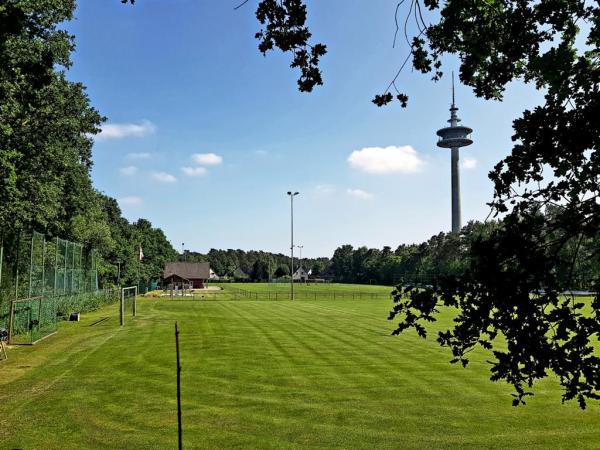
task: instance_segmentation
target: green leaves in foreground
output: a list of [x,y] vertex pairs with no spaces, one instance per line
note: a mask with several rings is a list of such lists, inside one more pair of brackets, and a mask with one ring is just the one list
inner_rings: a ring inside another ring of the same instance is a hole
[[460,277],[439,277],[432,285],[423,287],[398,286],[393,293],[395,305],[388,319],[400,321],[392,334],[399,334],[413,328],[422,338],[427,336],[426,324],[436,320],[436,315],[443,309],[445,314],[453,313],[454,328],[438,332],[437,342],[452,351],[452,363],[461,363],[465,368],[469,362],[469,353],[477,349],[487,355],[492,381],[504,380],[515,388],[513,405],[524,404],[536,381],[551,375],[556,376],[563,389],[562,402],[576,399],[581,408],[585,408],[587,399],[600,399],[600,359],[595,352],[599,347],[600,325],[600,301],[598,297],[582,301],[570,296],[559,295],[561,285],[554,269],[556,265],[555,256],[547,242],[548,230],[543,219],[533,216],[514,221],[511,216],[489,236],[481,236],[473,242],[471,249],[472,261],[468,270]]
[[270,0],[261,0],[257,8],[256,13],[257,20],[265,27],[254,35],[259,41],[259,50],[264,54],[278,47],[283,52],[289,52],[293,54],[291,67],[300,69],[301,75],[298,81],[299,90],[303,92],[311,92],[315,86],[323,84],[322,75],[319,65],[320,58],[326,54],[326,46],[320,43],[310,45],[310,39],[312,35],[306,24],[307,17],[306,6],[302,0],[286,0],[282,1]]

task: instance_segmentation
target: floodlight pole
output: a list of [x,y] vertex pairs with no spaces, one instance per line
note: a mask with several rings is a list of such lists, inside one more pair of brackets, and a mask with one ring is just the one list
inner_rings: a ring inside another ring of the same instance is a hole
[[294,301],[294,278],[293,280],[294,272],[294,225],[293,204],[294,196],[299,195],[299,192],[288,191],[287,193],[290,197],[291,203],[291,248],[290,246],[291,252],[291,300]]

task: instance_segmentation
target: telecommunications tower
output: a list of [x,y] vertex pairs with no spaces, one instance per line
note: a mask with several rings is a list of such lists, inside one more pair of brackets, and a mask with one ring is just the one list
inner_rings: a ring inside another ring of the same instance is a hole
[[438,147],[447,148],[451,148],[451,190],[452,212],[452,233],[458,233],[462,227],[461,214],[460,187],[459,156],[459,149],[472,144],[473,142],[470,136],[473,130],[468,127],[459,125],[460,120],[457,115],[458,109],[455,104],[454,81],[454,73],[452,76],[452,104],[450,109],[451,115],[449,120],[450,126],[438,130],[437,134],[440,138],[437,144]]

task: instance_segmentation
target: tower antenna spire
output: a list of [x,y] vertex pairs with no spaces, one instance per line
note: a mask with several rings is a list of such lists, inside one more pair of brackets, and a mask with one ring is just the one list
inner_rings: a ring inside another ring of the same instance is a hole
[[454,71],[452,71],[452,104],[454,107],[455,103],[455,93],[454,76]]

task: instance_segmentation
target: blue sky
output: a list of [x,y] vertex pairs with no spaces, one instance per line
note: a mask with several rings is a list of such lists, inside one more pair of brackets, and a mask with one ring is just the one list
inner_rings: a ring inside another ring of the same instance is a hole
[[[304,256],[328,256],[341,244],[381,247],[422,241],[450,227],[450,153],[436,147],[436,130],[446,124],[450,99],[450,76],[435,84],[427,76],[406,70],[397,83],[411,97],[407,110],[397,105],[380,109],[369,101],[386,86],[408,51],[402,42],[392,49],[395,1],[309,1],[309,24],[316,40],[326,43],[329,51],[322,63],[325,85],[306,95],[296,90],[297,72],[289,68],[290,55],[270,54],[265,58],[257,50],[254,34],[260,27],[254,16],[255,1],[235,12],[236,0],[139,0],[134,7],[122,5],[119,0],[80,1],[76,19],[66,27],[76,35],[77,48],[69,78],[85,83],[93,104],[108,120],[94,147],[93,177],[96,188],[118,199],[128,220],[144,217],[163,229],[174,246],[205,252],[211,248],[259,249],[284,253],[289,251],[289,199],[285,193],[291,189],[302,192],[295,202],[296,242],[304,246]],[[463,221],[486,218],[493,188],[486,174],[511,148],[512,121],[524,108],[536,106],[542,95],[529,86],[511,85],[503,103],[476,99],[469,87],[457,86],[457,101],[463,123],[473,128],[474,144],[461,153]],[[458,67],[455,59],[447,59],[446,72]]]

